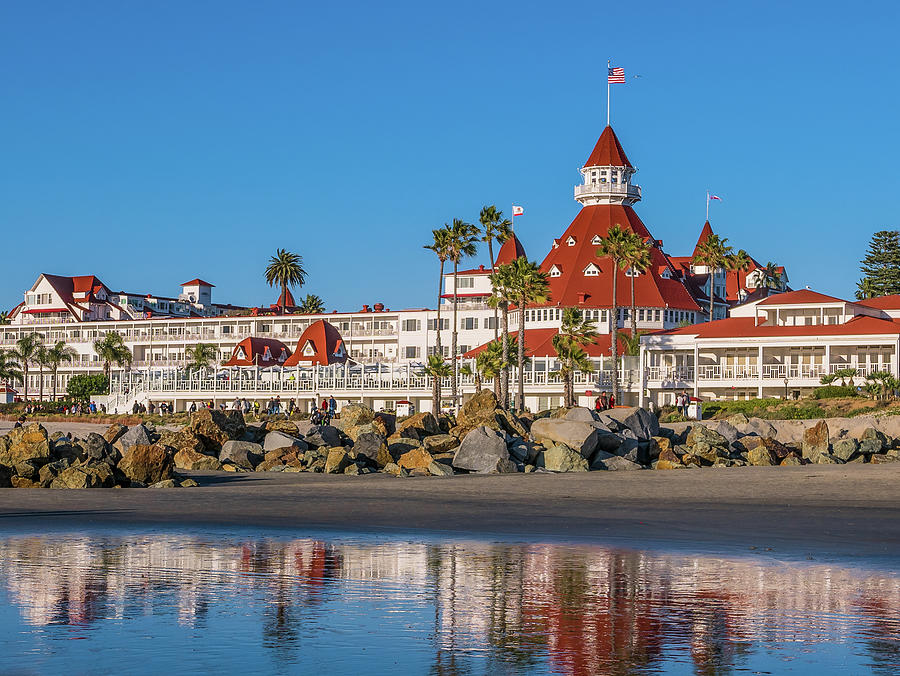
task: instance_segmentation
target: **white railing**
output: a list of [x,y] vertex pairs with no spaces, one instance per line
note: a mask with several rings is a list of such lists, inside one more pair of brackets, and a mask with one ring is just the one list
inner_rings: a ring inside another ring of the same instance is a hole
[[845,363],[830,363],[829,373],[834,374],[839,371],[847,369],[857,369],[856,377],[860,377],[864,378],[868,375],[881,371],[893,372],[893,367],[888,363],[859,364]]
[[652,366],[646,368],[646,376],[649,381],[693,381],[694,377],[694,371],[693,367]]
[[575,186],[574,194],[576,198],[583,195],[608,194],[625,195],[638,198],[638,200],[641,196],[641,188],[636,185],[621,183],[599,183],[595,184],[588,184]]

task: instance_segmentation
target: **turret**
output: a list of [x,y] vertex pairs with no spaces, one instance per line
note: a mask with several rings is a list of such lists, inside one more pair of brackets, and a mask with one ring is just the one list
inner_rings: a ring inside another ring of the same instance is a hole
[[607,125],[581,171],[584,184],[575,186],[574,198],[584,206],[598,204],[616,204],[631,205],[641,199],[641,188],[631,181],[636,170],[629,161],[619,141],[611,127]]

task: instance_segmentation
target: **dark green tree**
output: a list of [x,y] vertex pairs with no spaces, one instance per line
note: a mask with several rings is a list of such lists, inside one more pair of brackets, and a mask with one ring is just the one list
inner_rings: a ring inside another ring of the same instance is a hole
[[106,375],[102,374],[78,374],[71,377],[67,384],[67,393],[70,398],[77,401],[87,401],[93,395],[97,395],[106,394],[109,390],[109,381]]
[[865,256],[861,262],[860,270],[863,275],[857,286],[856,298],[861,300],[869,297],[900,294],[900,232],[893,230],[883,230],[875,233],[872,237]]

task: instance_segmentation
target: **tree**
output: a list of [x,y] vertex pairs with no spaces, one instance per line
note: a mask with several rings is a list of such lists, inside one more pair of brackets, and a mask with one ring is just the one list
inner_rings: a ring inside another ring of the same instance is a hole
[[460,219],[454,218],[449,228],[449,253],[448,258],[453,264],[453,323],[451,349],[451,362],[453,366],[453,372],[451,376],[451,397],[455,413],[458,404],[457,393],[458,389],[457,376],[458,316],[458,265],[463,258],[476,255],[477,249],[477,238],[479,231],[475,226]]
[[480,392],[482,388],[481,372],[477,368],[473,368],[470,364],[465,364],[459,367],[459,374],[463,376],[474,376],[474,381],[476,392]]
[[12,351],[0,350],[0,379],[4,384],[8,384],[12,381],[17,380],[21,380],[23,376],[21,368]]
[[638,356],[640,353],[640,340],[643,333],[639,332],[633,335],[629,335],[621,332],[616,334],[617,340],[622,342],[623,346],[623,356]]
[[524,411],[524,373],[526,340],[525,327],[525,314],[526,306],[531,303],[546,303],[550,298],[550,292],[547,274],[541,270],[538,264],[520,256],[509,263],[509,283],[513,298],[518,310],[518,348],[517,353],[518,382],[516,407],[518,411]]
[[820,384],[825,385],[830,385],[836,380],[837,376],[834,374],[827,374],[820,377]]
[[68,380],[66,389],[68,397],[76,401],[88,401],[92,395],[99,395],[108,393],[109,389],[109,380],[107,376],[102,374],[78,374],[73,376]]
[[23,373],[22,378],[24,386],[24,398],[28,400],[28,375],[30,363],[35,360],[38,350],[43,346],[43,335],[38,333],[32,333],[21,336],[16,342],[16,347],[11,351],[11,355],[18,363]]
[[[502,211],[498,210],[495,205],[482,207],[479,217],[479,221],[484,231],[482,241],[487,242],[492,274],[496,271],[493,249],[493,241],[495,240],[501,245],[512,236],[512,224],[510,220],[503,218]],[[494,306],[494,338],[498,338],[498,308]]]
[[432,378],[432,412],[436,419],[440,413],[441,388],[442,379],[450,376],[453,372],[451,365],[447,363],[441,355],[437,354],[433,354],[428,356],[426,365],[424,370],[426,374]]
[[46,349],[46,360],[47,364],[51,370],[53,387],[52,392],[52,399],[56,401],[57,395],[57,373],[59,368],[62,363],[72,361],[77,355],[76,350],[66,344],[65,341],[59,340],[51,347]]
[[876,297],[878,292],[874,282],[868,278],[862,278],[857,284],[857,289],[855,293],[855,298],[858,300],[864,300]]
[[5,311],[0,311],[0,325],[5,325],[10,323],[9,312]]
[[307,294],[299,306],[299,310],[301,314],[321,314],[326,311],[324,301],[318,295],[312,294]]
[[510,365],[509,308],[510,304],[514,299],[514,291],[512,285],[512,263],[499,266],[489,277],[494,292],[487,302],[493,307],[499,307],[501,311],[501,359],[500,388],[499,402],[503,409],[509,409],[509,369]]
[[441,229],[432,230],[433,238],[432,244],[423,246],[424,248],[433,251],[437,257],[440,263],[438,296],[437,303],[436,336],[436,353],[442,355],[441,332],[441,310],[443,290],[444,266],[450,255],[450,228],[445,224]]
[[896,378],[888,371],[880,371],[869,374],[866,378],[868,384],[867,389],[874,395],[876,399],[889,399],[893,397],[898,388],[900,388],[900,381]]
[[133,356],[131,352],[125,344],[121,334],[111,331],[105,333],[103,337],[94,341],[93,348],[95,352],[103,363],[103,372],[108,381],[112,364],[120,367],[131,364],[133,360]]
[[[736,293],[740,293],[740,273],[748,270],[753,263],[752,259],[745,250],[739,249],[738,251],[730,255],[726,266],[729,271],[735,273],[735,283]],[[727,288],[726,290],[726,301],[727,299]]]
[[769,261],[764,268],[760,270],[761,281],[763,288],[774,289],[779,289],[782,285],[782,279],[781,274],[778,270],[778,266],[776,263]]
[[593,321],[586,320],[577,308],[567,308],[563,310],[560,331],[552,340],[553,345],[560,360],[561,367],[560,371],[564,381],[565,399],[566,408],[575,405],[573,376],[576,370],[591,371],[592,366],[583,348],[595,340],[598,335]]
[[601,242],[596,251],[596,255],[601,258],[610,258],[612,262],[611,332],[613,336],[611,343],[611,353],[613,365],[612,388],[613,396],[616,402],[620,401],[618,382],[618,352],[615,337],[618,332],[618,314],[617,285],[618,269],[623,266],[629,251],[629,231],[623,228],[618,223],[609,228],[606,238],[601,238]]
[[45,368],[49,367],[48,352],[46,345],[40,344],[36,350],[33,359],[34,363],[37,364],[39,371],[39,395],[38,400],[43,402],[44,372]]
[[281,310],[282,314],[286,313],[287,288],[294,286],[301,287],[305,283],[307,274],[303,266],[303,259],[300,255],[278,248],[275,255],[271,257],[265,271],[265,279],[270,287],[281,286]]
[[624,263],[627,267],[630,277],[631,306],[630,311],[630,319],[632,336],[637,334],[637,324],[635,290],[635,279],[637,275],[645,273],[651,265],[650,245],[634,232],[629,235],[629,242]]
[[870,241],[866,254],[861,262],[860,269],[862,276],[860,284],[865,280],[869,281],[871,291],[877,296],[891,295],[900,293],[900,233],[896,230],[883,230],[874,233]]
[[187,366],[187,370],[201,370],[207,368],[215,362],[218,356],[218,351],[215,346],[210,344],[199,343],[186,350]]
[[727,244],[727,238],[721,238],[715,234],[711,234],[699,246],[693,257],[694,264],[706,266],[709,270],[709,321],[714,321],[715,288],[714,283],[715,275],[718,270],[726,268],[732,253],[732,247]]
[[493,379],[493,391],[499,402],[503,402],[500,395],[500,377],[502,370],[502,354],[503,346],[500,339],[489,342],[482,351],[475,357],[475,371],[484,379]]

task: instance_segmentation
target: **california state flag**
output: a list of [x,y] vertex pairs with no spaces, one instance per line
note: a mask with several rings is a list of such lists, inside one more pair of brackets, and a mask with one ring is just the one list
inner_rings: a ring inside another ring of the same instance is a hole
[[524,207],[515,205],[513,205],[512,208],[512,215],[515,216],[519,216],[524,215]]

